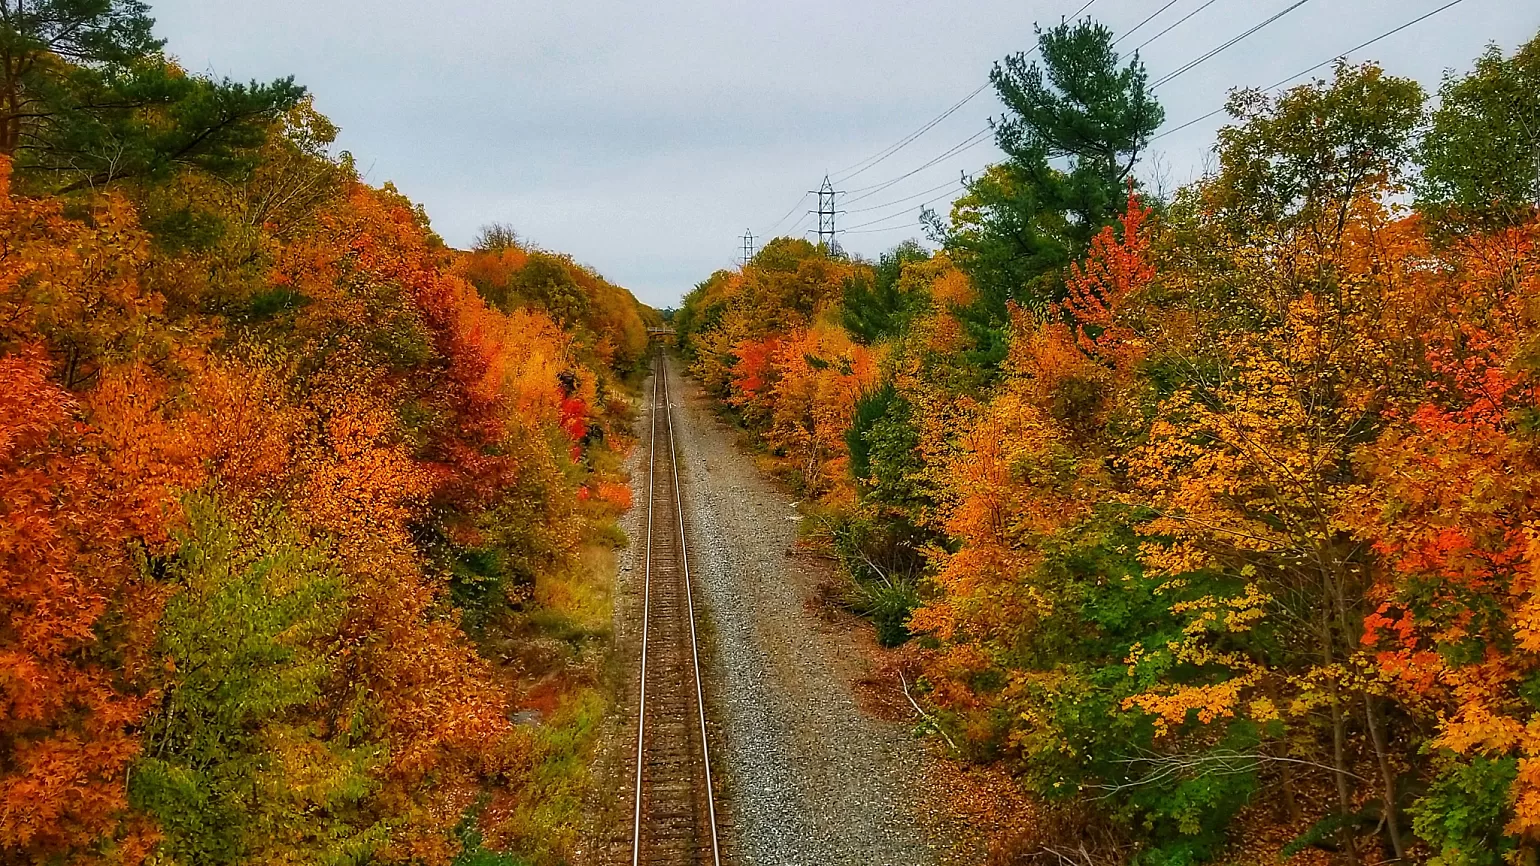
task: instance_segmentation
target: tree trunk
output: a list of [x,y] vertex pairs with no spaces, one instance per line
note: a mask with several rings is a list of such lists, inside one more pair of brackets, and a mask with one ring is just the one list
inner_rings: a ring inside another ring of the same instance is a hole
[[[1355,829],[1351,820],[1352,811],[1352,793],[1348,776],[1345,720],[1339,683],[1332,681],[1330,687],[1330,702],[1334,779],[1339,802],[1339,814],[1343,823],[1336,834],[1349,866],[1358,866]],[[1334,640],[1332,621],[1336,601],[1340,598],[1340,581],[1335,581],[1323,566],[1321,575],[1323,593],[1329,601],[1320,608],[1318,616],[1318,641],[1324,670],[1330,670],[1335,661]]]
[[1303,816],[1294,787],[1293,770],[1289,764],[1285,763],[1281,765],[1282,802],[1285,810],[1287,823],[1291,826],[1297,825],[1301,820]]
[[19,110],[20,93],[10,56],[0,57],[0,74],[4,79],[0,86],[0,155],[12,157],[19,142],[20,125]]
[[1385,733],[1380,709],[1372,696],[1365,694],[1364,705],[1367,725],[1370,732],[1384,789],[1386,827],[1396,859],[1400,860],[1405,858],[1405,848],[1401,835],[1399,824],[1400,820],[1395,776],[1389,764]]
[[1333,759],[1337,792],[1339,800],[1339,814],[1345,819],[1337,834],[1348,864],[1358,866],[1355,829],[1350,818],[1352,814],[1352,800],[1346,767],[1345,721],[1341,706],[1339,687],[1334,682],[1332,686],[1331,709],[1333,744]]
[[76,386],[76,377],[78,370],[80,353],[78,344],[72,341],[69,346],[68,354],[64,372],[65,390],[73,390]]

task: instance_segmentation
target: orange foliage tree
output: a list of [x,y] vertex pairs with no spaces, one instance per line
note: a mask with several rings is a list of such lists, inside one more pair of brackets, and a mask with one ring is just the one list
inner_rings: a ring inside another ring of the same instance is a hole
[[143,686],[153,623],[165,592],[143,576],[134,558],[163,547],[168,491],[116,471],[102,433],[82,421],[83,406],[48,378],[54,372],[40,347],[32,346],[0,357],[0,563],[0,586],[8,623],[0,633],[0,745],[6,757],[0,769],[0,848],[28,860],[70,859],[138,862],[155,840],[150,824],[130,814],[123,777],[140,750],[135,730],[156,700]]
[[[576,548],[588,524],[629,503],[618,461],[595,450],[626,447],[623,383],[646,347],[643,312],[629,293],[559,255],[538,254],[560,266],[568,296],[526,292],[506,306],[487,299],[488,267],[519,270],[518,251],[457,253],[441,246],[419,209],[390,187],[373,190],[324,152],[330,126],[307,105],[293,111],[253,153],[255,173],[245,187],[214,184],[193,170],[105,197],[30,199],[10,194],[9,165],[0,159],[0,577],[8,615],[0,636],[0,856],[47,862],[181,862],[207,855],[294,860],[346,855],[385,862],[448,863],[461,851],[466,820],[532,806],[526,785],[536,748],[509,720],[520,690],[482,649],[491,629],[515,629],[538,576],[577,567]],[[216,240],[188,239],[154,219],[179,208],[218,228]],[[540,850],[560,857],[570,840]]]

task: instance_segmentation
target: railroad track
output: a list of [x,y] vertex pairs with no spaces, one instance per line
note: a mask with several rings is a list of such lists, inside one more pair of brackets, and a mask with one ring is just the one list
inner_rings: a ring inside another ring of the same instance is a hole
[[693,601],[669,397],[666,357],[660,349],[655,359],[649,443],[647,529],[643,592],[643,621],[640,664],[631,860],[632,866],[684,864],[720,866],[721,861]]

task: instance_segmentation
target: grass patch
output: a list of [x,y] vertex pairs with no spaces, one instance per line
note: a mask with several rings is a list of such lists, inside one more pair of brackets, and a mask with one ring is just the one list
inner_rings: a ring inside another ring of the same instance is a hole
[[[616,552],[612,546],[590,542],[582,546],[572,567],[561,572],[538,575],[534,587],[535,610],[529,616],[537,630],[543,625],[554,626],[564,633],[576,628],[594,635],[608,635],[611,625],[613,590],[613,576],[616,570]],[[555,620],[541,619],[547,615],[555,615],[569,624],[562,626]]]
[[[590,765],[599,729],[608,706],[599,688],[589,686],[573,694],[551,718],[531,730],[532,762],[516,807],[500,821],[499,834],[509,841],[511,863],[548,866],[565,863],[580,840]],[[491,862],[484,866],[506,866],[505,862]]]
[[602,683],[601,659],[612,630],[613,579],[616,571],[616,551],[612,546],[591,541],[583,544],[570,567],[536,575],[531,605],[506,623],[506,643],[512,653],[522,695],[517,710],[530,713],[528,723],[519,729],[520,769],[507,779],[516,796],[506,799],[491,824],[500,851],[486,848],[478,837],[455,866],[557,866],[568,862],[582,835],[591,765],[608,702]]

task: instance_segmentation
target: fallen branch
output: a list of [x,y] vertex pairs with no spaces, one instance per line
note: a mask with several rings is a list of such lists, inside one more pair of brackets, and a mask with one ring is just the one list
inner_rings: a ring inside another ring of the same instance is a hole
[[901,669],[898,673],[905,697],[920,716],[924,718],[946,741],[953,750],[960,754],[960,750],[955,743],[940,725],[938,721],[923,709],[914,699],[911,694],[905,677]]
[[1334,773],[1340,772],[1361,781],[1367,781],[1361,776],[1313,761],[1261,753],[1243,753],[1233,750],[1218,750],[1204,754],[1154,755],[1113,759],[1113,763],[1129,765],[1142,764],[1154,768],[1152,772],[1142,778],[1119,784],[1087,784],[1086,787],[1106,792],[1100,799],[1104,799],[1124,790],[1164,782],[1176,778],[1200,778],[1208,776],[1234,775],[1251,772],[1264,763],[1283,763],[1303,766]]
[[1071,864],[1071,866],[1095,866],[1095,862],[1083,843],[1076,850],[1067,852],[1051,846],[1043,846],[1040,852],[1050,854],[1057,858],[1058,862],[1062,864]]

